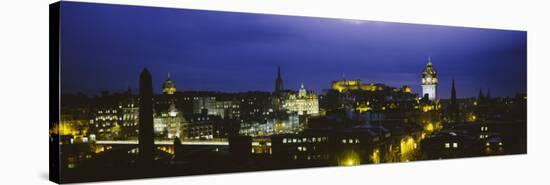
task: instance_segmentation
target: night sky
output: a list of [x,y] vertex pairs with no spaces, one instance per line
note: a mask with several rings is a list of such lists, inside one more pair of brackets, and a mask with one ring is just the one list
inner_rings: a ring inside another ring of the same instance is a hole
[[309,90],[321,91],[329,88],[332,81],[339,79],[359,79],[367,83],[383,83],[397,87],[408,85],[412,87],[413,91],[420,94],[421,73],[427,62],[427,58],[431,56],[434,67],[439,73],[439,96],[447,99],[450,95],[451,80],[455,78],[458,97],[476,97],[481,87],[485,90],[490,88],[492,96],[512,96],[519,92],[527,92],[527,32],[395,23],[256,14],[127,6],[63,2],[61,8],[61,93],[77,93],[96,94],[103,90],[114,92],[126,90],[128,85],[137,93],[140,72],[146,67],[152,72],[155,93],[160,93],[162,83],[170,72],[179,90],[210,90],[236,92],[253,90],[274,91],[277,65],[281,66],[285,88],[297,90],[302,81]]

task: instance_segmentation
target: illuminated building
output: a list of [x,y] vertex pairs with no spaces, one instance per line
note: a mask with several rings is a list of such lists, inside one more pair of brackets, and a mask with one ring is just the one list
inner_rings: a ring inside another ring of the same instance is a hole
[[159,113],[155,114],[154,122],[154,126],[155,134],[162,137],[166,139],[182,138],[185,134],[188,123],[181,112],[176,108],[174,103],[172,103],[167,110]]
[[212,115],[208,115],[204,109],[204,112],[200,114],[194,114],[191,119],[190,122],[187,127],[186,132],[185,138],[196,139],[212,139],[221,132],[222,132],[218,124],[222,124],[221,119],[219,116]]
[[168,75],[167,80],[163,83],[162,87],[163,91],[163,93],[169,95],[173,95],[176,91],[176,87],[175,83],[171,80],[170,75],[170,73],[168,73]]
[[412,93],[412,91],[410,87],[405,85],[405,86],[402,87],[401,91],[407,93]]
[[298,115],[299,114],[295,112],[293,113],[287,114],[286,118],[288,119],[281,120],[282,125],[284,129],[283,133],[284,132],[292,132],[301,131],[304,127],[304,125],[300,123],[300,116]]
[[204,110],[208,111],[206,113],[209,115],[216,115],[216,110],[215,112],[216,104],[216,97],[212,97],[209,96],[205,97],[193,97],[193,114],[201,114]]
[[369,83],[371,84],[364,84],[359,80],[336,80],[338,81],[333,81],[331,86],[332,90],[339,91],[337,92],[342,92],[354,90],[371,91],[379,91],[384,90],[385,87],[383,85],[379,84]]
[[87,136],[89,128],[88,125],[88,121],[83,114],[65,114],[61,114],[60,123],[55,125],[54,129],[50,130],[62,137],[68,138],[66,143],[74,144],[75,143],[87,143],[89,140],[88,136]]
[[300,89],[299,88],[298,94],[292,93],[287,95],[286,99],[284,101],[283,108],[287,110],[289,112],[296,112],[300,115],[318,115],[319,113],[319,104],[318,99],[316,94],[312,92],[307,92],[302,82]]
[[120,135],[121,131],[121,126],[123,122],[123,113],[119,107],[114,106],[102,108],[97,110],[94,118],[90,120],[90,123],[92,132],[98,140],[109,139],[118,139]]
[[255,124],[253,123],[266,124],[274,115],[274,110],[272,106],[271,95],[270,93],[262,92],[247,92],[241,93],[236,94],[236,99],[241,101],[239,102],[240,114],[240,122],[244,124]]
[[338,130],[312,129],[305,130],[297,134],[289,134],[275,135],[271,137],[272,149],[272,155],[276,158],[283,160],[305,161],[328,164],[349,165],[357,165],[363,163],[369,163],[380,162],[379,155],[375,161],[372,160],[370,154],[376,153],[375,150],[376,146],[382,143],[379,136],[382,132],[384,135],[388,131],[383,131],[372,128],[350,128],[352,129]]
[[136,138],[138,133],[138,126],[139,118],[138,120],[139,114],[139,107],[136,106],[138,105],[133,103],[135,102],[129,102],[129,103],[121,105],[121,107],[120,111],[122,111],[122,130],[123,138],[129,139],[132,138]]
[[240,107],[239,102],[235,101],[227,100],[219,100],[215,97],[193,97],[193,114],[200,114],[204,110],[206,110],[208,115],[214,115],[222,117],[220,118],[238,119],[240,116]]
[[431,60],[431,56],[428,60],[428,63],[422,74],[422,97],[423,97],[427,96],[430,101],[433,101],[437,99],[437,90],[438,80],[437,73],[433,68]]
[[481,151],[481,143],[477,140],[473,138],[459,132],[449,131],[443,132],[438,132],[431,135],[427,138],[421,142],[422,147],[422,151],[429,159],[450,158],[463,157],[474,156],[478,155]]
[[241,123],[240,126],[239,134],[249,136],[265,136],[272,135],[275,131],[276,124],[273,119],[269,119],[271,120],[266,121],[266,123],[253,122],[245,123]]

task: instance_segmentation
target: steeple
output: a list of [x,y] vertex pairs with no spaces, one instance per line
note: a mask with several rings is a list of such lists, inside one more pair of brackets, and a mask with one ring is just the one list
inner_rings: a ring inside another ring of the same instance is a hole
[[456,95],[455,81],[453,78],[452,82],[451,97],[451,99],[449,105],[449,115],[450,121],[455,122],[459,121],[458,120],[459,114],[459,108]]
[[278,66],[277,73],[277,78],[275,82],[276,83],[275,85],[275,89],[274,93],[277,94],[279,94],[284,90],[282,77],[281,73],[280,66]]
[[456,90],[455,85],[455,81],[453,78],[452,82],[451,97],[451,102],[454,102],[452,101],[456,102]]
[[478,100],[481,100],[479,101],[484,100],[485,97],[484,96],[482,89],[480,88],[478,96]]
[[431,57],[430,55],[428,58],[428,61],[427,66],[432,66]]
[[277,79],[281,79],[280,65],[279,67],[278,65]]

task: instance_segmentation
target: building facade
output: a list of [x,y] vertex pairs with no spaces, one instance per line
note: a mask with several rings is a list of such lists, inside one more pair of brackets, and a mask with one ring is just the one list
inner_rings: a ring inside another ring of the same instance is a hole
[[437,73],[433,68],[431,60],[431,56],[428,60],[428,63],[422,74],[422,97],[427,97],[431,101],[433,101],[437,99],[437,92],[438,80]]
[[304,88],[304,84],[302,83],[300,88],[297,94],[296,93],[292,93],[288,94],[284,102],[283,107],[283,108],[287,110],[287,112],[297,112],[299,116],[300,115],[312,115],[314,116],[319,114],[319,103],[318,98],[316,94],[312,92],[306,92],[308,91]]

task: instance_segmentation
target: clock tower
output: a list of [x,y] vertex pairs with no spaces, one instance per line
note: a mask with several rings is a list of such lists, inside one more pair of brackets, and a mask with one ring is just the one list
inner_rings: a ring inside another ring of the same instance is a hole
[[438,82],[437,73],[433,68],[431,60],[431,57],[428,58],[428,63],[422,74],[422,97],[428,96],[428,100],[433,101],[437,99],[437,88]]

